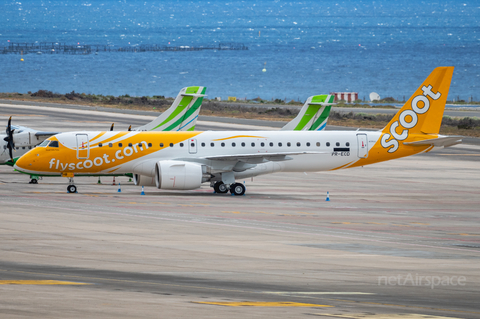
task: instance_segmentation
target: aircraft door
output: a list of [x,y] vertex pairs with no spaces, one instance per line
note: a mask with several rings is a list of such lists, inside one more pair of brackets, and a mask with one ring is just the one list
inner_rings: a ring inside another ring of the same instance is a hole
[[86,134],[76,134],[77,148],[77,159],[88,159],[89,155],[89,142],[88,135]]
[[189,147],[189,153],[192,154],[196,154],[197,152],[197,143],[196,139],[189,139],[188,143]]
[[367,135],[365,134],[357,134],[357,138],[358,156],[360,158],[367,158],[368,156],[368,148]]

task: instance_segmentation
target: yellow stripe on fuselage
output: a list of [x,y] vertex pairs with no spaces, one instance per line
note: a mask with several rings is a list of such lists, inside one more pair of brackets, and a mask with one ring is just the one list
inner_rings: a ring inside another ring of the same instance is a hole
[[237,136],[227,137],[228,138],[215,139],[212,141],[220,141],[232,139],[239,138],[261,138],[265,139],[267,137],[258,136],[242,135],[235,135]]

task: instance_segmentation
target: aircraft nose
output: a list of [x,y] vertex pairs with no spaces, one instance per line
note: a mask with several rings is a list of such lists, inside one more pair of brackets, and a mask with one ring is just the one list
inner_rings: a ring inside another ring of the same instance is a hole
[[24,156],[21,156],[15,163],[14,168],[19,171],[22,171],[28,167],[26,167],[28,160],[25,159]]

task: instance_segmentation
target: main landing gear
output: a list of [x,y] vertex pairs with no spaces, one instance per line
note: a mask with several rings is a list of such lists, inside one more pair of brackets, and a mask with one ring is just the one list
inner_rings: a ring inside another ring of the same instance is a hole
[[228,189],[227,185],[222,182],[224,181],[217,181],[213,186],[215,193],[219,193],[223,194],[228,192]]
[[229,190],[232,195],[239,196],[241,196],[245,194],[246,188],[243,184],[239,183],[234,183],[229,185],[229,186],[222,181],[217,181],[213,186],[215,193],[218,193],[223,194],[228,192]]
[[77,193],[77,188],[74,184],[74,182],[73,177],[69,177],[69,185],[67,187],[67,192],[70,193]]

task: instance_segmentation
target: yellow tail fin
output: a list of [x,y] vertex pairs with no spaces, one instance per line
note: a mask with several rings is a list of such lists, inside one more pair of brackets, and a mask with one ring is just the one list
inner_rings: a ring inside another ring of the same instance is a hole
[[383,130],[381,140],[381,146],[390,153],[396,152],[401,143],[410,142],[426,138],[425,134],[438,134],[440,129],[441,123],[453,73],[454,67],[438,67],[431,73]]

